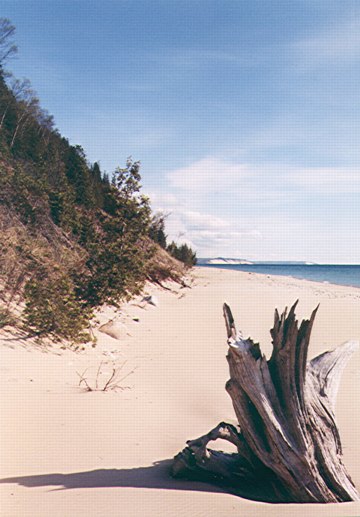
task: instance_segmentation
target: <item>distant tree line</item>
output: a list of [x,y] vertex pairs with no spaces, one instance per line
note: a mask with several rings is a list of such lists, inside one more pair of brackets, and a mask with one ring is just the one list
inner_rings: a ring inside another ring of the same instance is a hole
[[40,102],[27,79],[19,80],[6,71],[4,65],[16,52],[13,36],[15,30],[9,20],[0,18],[0,281],[3,287],[2,301],[10,301],[20,292],[25,301],[24,317],[28,328],[39,334],[51,334],[56,337],[77,340],[84,339],[84,329],[94,307],[107,303],[115,304],[140,291],[146,279],[150,277],[157,243],[178,259],[190,266],[189,253],[176,251],[176,245],[167,246],[164,225],[152,215],[148,198],[141,194],[140,163],[129,158],[123,168],[117,168],[111,177],[101,170],[99,163],[89,164],[81,146],[74,146],[56,130],[52,116],[40,106]]
[[186,266],[190,267],[195,266],[197,262],[196,253],[186,244],[176,244],[173,240],[168,246],[167,241],[167,236],[165,233],[165,218],[167,217],[162,214],[157,214],[153,216],[150,226],[149,234],[152,240],[156,242],[172,256],[179,261],[184,263]]

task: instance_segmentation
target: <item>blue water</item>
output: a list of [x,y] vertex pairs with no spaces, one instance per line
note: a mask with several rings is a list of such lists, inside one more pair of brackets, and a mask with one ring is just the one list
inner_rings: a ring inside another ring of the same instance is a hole
[[360,287],[360,265],[276,265],[272,264],[246,265],[206,265],[199,265],[202,267],[209,267],[234,270],[264,274],[286,276],[320,282],[350,286]]

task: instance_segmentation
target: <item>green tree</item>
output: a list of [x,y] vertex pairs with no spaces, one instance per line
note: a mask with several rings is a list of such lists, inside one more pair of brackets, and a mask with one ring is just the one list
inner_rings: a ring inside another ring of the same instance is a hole
[[140,163],[128,159],[126,167],[117,169],[113,176],[110,192],[112,201],[113,213],[109,214],[102,211],[99,217],[100,227],[94,235],[92,241],[86,245],[90,255],[86,265],[91,273],[85,288],[86,292],[81,295],[93,305],[97,305],[107,302],[114,303],[134,292],[138,292],[146,278],[146,265],[153,251],[146,241],[148,235],[150,220],[150,209],[148,199],[140,194]]
[[81,146],[69,146],[65,155],[65,162],[66,174],[70,183],[74,188],[77,203],[89,208],[94,205],[94,193],[92,187],[89,168],[87,166],[85,154]]
[[183,244],[179,246],[173,241],[167,248],[168,253],[178,260],[182,262],[189,267],[196,265],[197,261],[196,254],[187,244]]
[[154,215],[151,220],[149,231],[149,236],[152,240],[160,245],[165,250],[167,246],[167,240],[166,242],[167,237],[165,233],[165,220],[166,216],[161,213]]

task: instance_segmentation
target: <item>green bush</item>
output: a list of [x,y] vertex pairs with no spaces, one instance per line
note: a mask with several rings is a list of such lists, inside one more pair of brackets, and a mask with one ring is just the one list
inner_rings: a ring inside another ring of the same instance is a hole
[[7,325],[11,325],[15,324],[15,320],[14,316],[10,313],[9,309],[0,307],[0,328],[2,328],[6,326]]
[[90,311],[84,309],[84,304],[76,298],[74,291],[74,287],[70,279],[66,276],[55,277],[42,279],[38,278],[30,280],[25,287],[25,308],[24,312],[25,326],[35,334],[40,335],[50,335],[58,341],[64,339],[69,340],[76,343],[89,341],[90,337],[89,333],[83,331],[88,325],[88,321],[91,316]]

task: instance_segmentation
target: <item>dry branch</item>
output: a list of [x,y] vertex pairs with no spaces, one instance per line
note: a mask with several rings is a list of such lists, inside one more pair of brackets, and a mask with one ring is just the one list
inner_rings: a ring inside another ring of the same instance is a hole
[[121,384],[124,380],[135,372],[137,368],[136,365],[133,369],[126,373],[120,378],[119,377],[124,367],[128,363],[125,361],[119,366],[113,364],[110,371],[105,379],[103,378],[101,384],[100,382],[102,374],[104,374],[103,367],[105,362],[102,362],[99,364],[95,378],[90,381],[88,376],[85,376],[88,370],[88,368],[82,373],[76,372],[79,378],[79,386],[85,385],[87,391],[91,392],[94,391],[102,391],[104,392],[114,390],[124,390],[130,388]]

